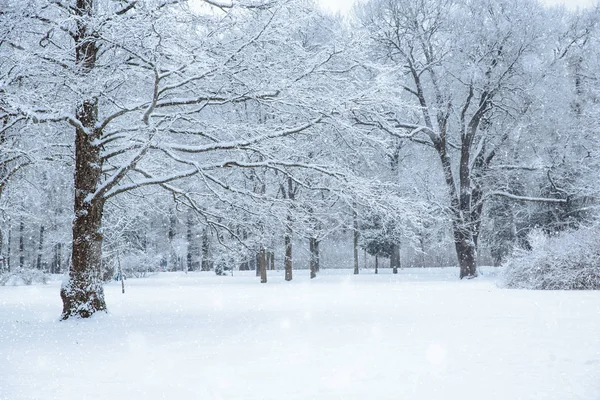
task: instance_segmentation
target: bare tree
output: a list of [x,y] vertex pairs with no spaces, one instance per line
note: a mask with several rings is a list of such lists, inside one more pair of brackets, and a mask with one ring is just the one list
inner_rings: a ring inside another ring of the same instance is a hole
[[[395,137],[425,145],[437,153],[449,200],[448,211],[451,217],[455,248],[459,263],[461,278],[477,276],[476,262],[479,231],[483,202],[482,183],[478,178],[495,156],[496,147],[505,140],[506,133],[494,136],[497,131],[490,125],[501,122],[508,109],[513,107],[519,91],[514,88],[521,78],[521,67],[523,59],[532,49],[538,34],[529,17],[536,8],[535,3],[508,6],[505,2],[472,2],[448,0],[374,0],[367,4],[362,11],[362,20],[378,47],[379,55],[386,66],[382,68],[382,81],[398,88],[399,108],[386,107],[386,112],[377,116],[356,113],[355,121],[360,125],[379,129]],[[494,21],[490,24],[478,25],[473,22],[487,20]]]

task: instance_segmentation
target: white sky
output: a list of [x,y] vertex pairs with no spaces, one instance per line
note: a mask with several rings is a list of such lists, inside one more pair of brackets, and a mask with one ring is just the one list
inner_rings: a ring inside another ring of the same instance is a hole
[[[354,3],[354,0],[318,0],[324,8],[334,12],[338,12],[345,13],[349,11],[352,7]],[[569,8],[574,9],[578,7],[582,7],[589,6],[597,2],[595,0],[539,0],[543,3],[551,5],[564,4]]]

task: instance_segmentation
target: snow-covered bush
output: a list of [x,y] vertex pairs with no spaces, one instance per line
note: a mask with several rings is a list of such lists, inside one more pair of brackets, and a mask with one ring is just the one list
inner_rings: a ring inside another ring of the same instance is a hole
[[573,290],[600,289],[600,227],[582,227],[577,230],[566,231],[554,236],[549,236],[539,231],[534,231],[528,236],[532,248],[530,251],[522,250],[517,250],[504,262],[504,285],[508,288],[517,288],[551,290]]
[[4,272],[0,273],[0,286],[3,286],[7,284],[12,285],[21,285],[19,284],[30,285],[36,283],[46,284],[48,281],[48,275],[43,272],[36,269],[31,269],[19,268],[15,270],[10,272]]

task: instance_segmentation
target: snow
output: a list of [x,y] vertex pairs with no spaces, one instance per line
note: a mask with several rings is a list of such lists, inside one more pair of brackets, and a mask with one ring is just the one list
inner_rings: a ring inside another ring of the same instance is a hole
[[485,269],[483,278],[459,282],[457,269],[402,270],[398,276],[383,268],[378,276],[365,269],[356,277],[348,270],[326,270],[314,281],[307,279],[308,271],[295,271],[294,282],[284,282],[282,272],[269,272],[269,284],[260,284],[252,272],[219,277],[211,273],[165,273],[143,279],[126,281],[126,293],[122,295],[119,281],[106,286],[105,292],[110,312],[90,319],[60,322],[59,281],[47,285],[0,287],[0,400],[43,399],[300,399],[587,399],[600,399],[600,292],[532,291],[498,289],[493,269]]

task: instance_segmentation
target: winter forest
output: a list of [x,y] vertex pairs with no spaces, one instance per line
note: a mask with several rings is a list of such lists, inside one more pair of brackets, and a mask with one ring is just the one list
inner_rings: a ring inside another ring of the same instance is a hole
[[[0,374],[0,399],[138,398],[279,399],[385,398],[596,399],[600,396],[600,296],[593,289],[600,289],[600,82],[600,7],[570,9],[528,0],[367,0],[356,3],[349,14],[333,14],[309,0],[0,0],[0,309]],[[200,388],[192,386],[198,375],[210,382]]]

